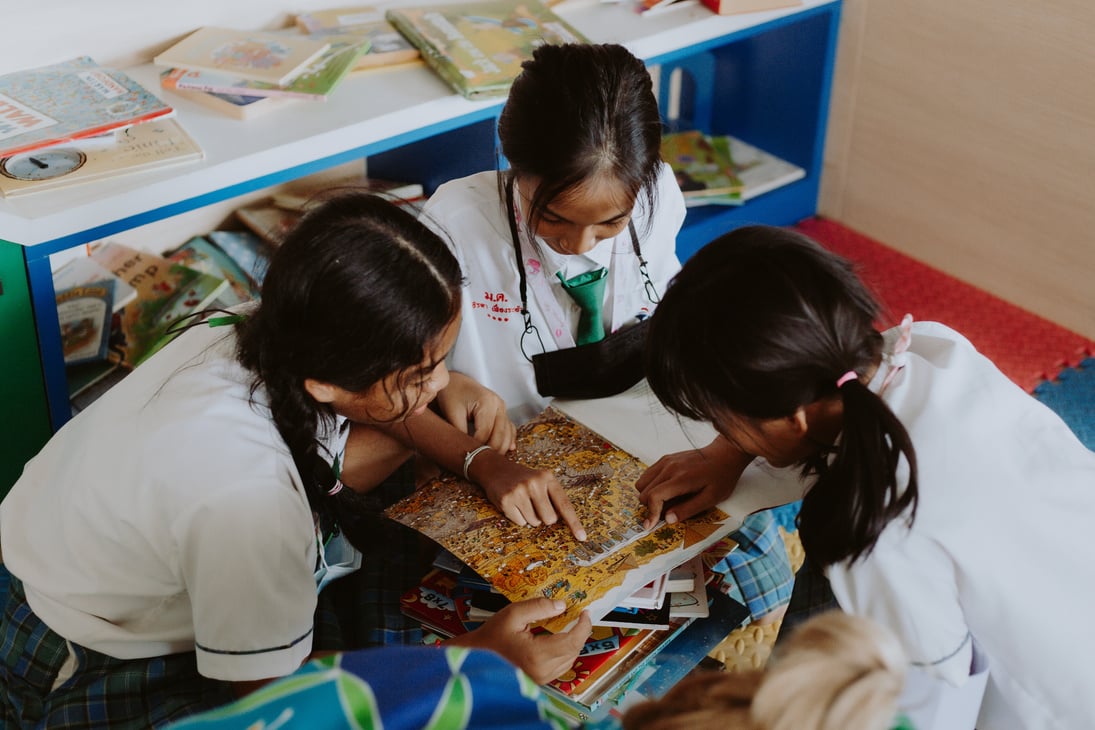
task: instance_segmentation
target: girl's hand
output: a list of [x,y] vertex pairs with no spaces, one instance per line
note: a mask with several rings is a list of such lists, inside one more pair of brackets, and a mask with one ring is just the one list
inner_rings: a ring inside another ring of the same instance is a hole
[[[663,508],[666,522],[672,524],[698,514],[728,498],[733,492],[743,471],[753,458],[720,436],[702,449],[679,452],[662,457],[642,475],[635,484],[649,513],[644,523],[644,530],[653,527],[662,516]],[[672,500],[672,506],[665,509]]]
[[514,449],[516,445],[516,426],[507,416],[505,404],[501,397],[472,378],[461,373],[449,371],[449,383],[435,398],[443,418],[461,431],[472,436],[478,441],[489,445],[495,450],[503,453]]
[[565,491],[552,472],[548,470],[534,470],[517,463],[496,452],[487,450],[481,453],[474,460],[469,470],[470,478],[482,487],[489,500],[511,521],[522,526],[529,525],[554,524],[561,518],[578,540],[584,541],[587,536]]
[[551,681],[570,669],[591,633],[591,620],[587,612],[583,612],[575,625],[569,631],[553,634],[534,634],[530,629],[530,624],[558,615],[565,609],[565,603],[545,598],[537,598],[511,604],[503,608],[476,630],[445,642],[450,645],[493,650],[522,670],[539,684]]

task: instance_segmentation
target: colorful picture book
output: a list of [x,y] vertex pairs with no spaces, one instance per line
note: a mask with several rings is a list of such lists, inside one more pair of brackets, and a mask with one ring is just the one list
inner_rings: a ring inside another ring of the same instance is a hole
[[113,279],[113,311],[118,312],[125,306],[136,299],[137,293],[135,289],[127,283],[114,275],[89,255],[81,255],[64,263],[54,272],[52,277],[54,288],[57,292],[80,285],[88,284],[106,279]]
[[174,110],[123,72],[102,67],[86,56],[51,65],[0,75],[0,158],[100,134],[173,114]]
[[257,299],[270,261],[272,249],[262,238],[250,231],[228,231],[216,230],[205,233],[205,238],[225,252],[249,278],[251,295]]
[[91,254],[97,262],[137,290],[137,299],[125,307],[121,315],[121,340],[116,346],[112,344],[109,357],[116,358],[123,367],[132,368],[144,361],[170,340],[167,331],[171,324],[183,316],[209,307],[228,286],[225,280],[196,270],[149,252],[138,250],[117,242],[106,242]]
[[260,237],[263,241],[272,246],[279,245],[286,235],[292,230],[302,217],[302,213],[288,210],[269,203],[257,203],[236,209],[235,215],[248,229]]
[[369,49],[358,59],[355,69],[363,69],[417,62],[421,60],[421,53],[384,18],[384,11],[371,6],[350,6],[302,13],[296,16],[296,25],[305,32],[314,36],[328,36],[334,34],[344,34],[366,38],[369,42]]
[[249,31],[205,25],[154,57],[154,63],[161,66],[222,73],[280,86],[287,84],[301,74],[330,47],[328,42],[302,36],[293,36],[271,32]]
[[16,197],[76,185],[109,177],[168,167],[202,160],[205,152],[175,119],[157,119],[116,130],[98,137],[80,139],[46,148],[18,154],[0,160],[0,193],[5,197]]
[[727,135],[710,135],[694,130],[663,135],[661,152],[663,157],[673,169],[687,206],[715,204],[722,205],[739,205],[759,195],[805,177],[805,170],[737,138]]
[[97,281],[70,287],[56,293],[57,311],[61,334],[61,343],[64,363],[68,366],[106,359],[113,312],[114,281],[111,277]]
[[226,280],[230,286],[217,298],[217,306],[225,308],[259,298],[260,290],[254,281],[231,255],[203,236],[195,236],[173,251],[167,254],[168,259],[194,269]]
[[480,488],[453,475],[441,476],[387,510],[386,515],[434,539],[513,602],[542,595],[566,601],[564,613],[541,624],[549,631],[564,630],[587,607],[595,620],[606,613],[634,590],[715,542],[737,526],[727,514],[716,508],[674,525],[660,523],[648,531],[642,525],[647,513],[633,485],[646,466],[585,426],[552,407],[518,429],[518,446],[511,458],[526,466],[553,471],[566,491],[589,537],[585,542],[578,542],[563,523],[524,528],[509,521],[485,497]]
[[386,19],[420,50],[425,61],[453,88],[468,99],[504,96],[520,71],[521,63],[531,57],[532,51],[540,45],[556,43],[589,42],[584,36],[538,0],[495,0],[488,2],[471,2],[423,7],[400,7],[387,10]]
[[[363,38],[348,36],[331,36],[323,40],[327,47],[315,59],[305,64],[290,81],[280,84],[247,78],[228,72],[213,71],[190,67],[177,67],[169,69],[161,74],[161,87],[175,91],[200,91],[222,94],[232,94],[253,97],[287,97],[315,101],[325,101],[355,67],[358,58],[369,48],[369,41]],[[271,33],[276,37],[290,39],[300,38],[303,36],[275,33]]]

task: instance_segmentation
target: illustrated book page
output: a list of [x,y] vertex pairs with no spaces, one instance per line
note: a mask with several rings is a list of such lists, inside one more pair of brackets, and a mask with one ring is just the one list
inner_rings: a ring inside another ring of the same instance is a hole
[[452,475],[441,476],[387,510],[387,516],[427,535],[461,560],[512,601],[544,596],[567,602],[566,612],[541,624],[549,631],[564,630],[587,608],[595,620],[610,611],[635,590],[713,544],[741,524],[719,508],[673,525],[662,523],[645,532],[641,526],[647,515],[634,484],[647,465],[584,425],[552,407],[519,428],[515,460],[532,468],[552,470],[566,491],[589,537],[579,543],[563,523],[533,527],[514,525],[488,501],[479,487]]
[[270,32],[248,31],[211,26],[205,26],[195,31],[154,58],[154,63],[161,66],[218,72],[277,85],[287,84],[303,72],[308,66],[329,48],[327,41]]
[[[710,424],[684,419],[668,412],[660,403],[644,379],[623,393],[605,398],[585,400],[554,400],[553,407],[609,438],[618,447],[650,465],[668,454],[699,449],[710,443],[718,434]],[[796,469],[775,469],[758,460],[746,468],[732,495],[718,506],[732,517],[736,529],[744,517],[754,512],[798,500],[804,495],[805,485]],[[671,570],[690,556],[683,556],[677,562],[667,565],[665,572]]]
[[519,72],[522,62],[530,58],[533,50],[540,45],[555,43],[588,42],[586,38],[538,0],[499,0],[494,2],[464,3],[426,7],[401,7],[388,10],[385,17],[420,50],[425,61],[456,90],[468,98],[481,98],[505,95]]
[[0,76],[0,158],[77,139],[99,135],[140,122],[173,114],[174,110],[123,72],[101,67],[89,57],[84,56],[53,65],[18,71]]

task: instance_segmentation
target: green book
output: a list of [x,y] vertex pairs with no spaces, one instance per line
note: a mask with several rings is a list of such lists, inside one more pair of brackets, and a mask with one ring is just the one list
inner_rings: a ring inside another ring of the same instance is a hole
[[387,10],[386,19],[418,48],[425,62],[459,93],[470,99],[505,96],[525,60],[531,58],[534,49],[544,44],[589,43],[588,39],[538,0],[497,0],[489,2],[462,3],[424,7],[403,7]]

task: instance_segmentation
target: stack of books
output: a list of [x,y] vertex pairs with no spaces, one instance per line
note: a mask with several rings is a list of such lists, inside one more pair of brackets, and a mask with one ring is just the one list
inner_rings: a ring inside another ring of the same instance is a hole
[[174,110],[122,71],[101,67],[87,56],[51,65],[0,75],[0,194],[6,197],[27,195],[118,175],[203,159],[203,151],[173,117]]
[[664,135],[661,148],[662,156],[672,167],[682,191],[687,206],[714,205],[741,205],[755,197],[805,177],[805,169],[729,135],[708,135],[694,130]]
[[299,100],[324,101],[355,67],[359,58],[369,50],[371,43],[366,36],[346,35],[313,36],[292,31],[262,32],[207,26],[199,29],[155,57],[154,64],[165,67],[160,80],[163,87],[188,99],[221,111],[235,118],[244,119]]
[[353,71],[358,71],[405,65],[422,65],[421,53],[385,19],[383,10],[370,6],[350,6],[302,13],[295,17],[296,26],[302,31],[315,37],[356,36],[368,41],[368,48],[358,59]]
[[[589,536],[579,543],[564,524],[519,527],[502,516],[477,487],[452,474],[440,477],[388,509],[385,515],[430,537],[450,554],[417,588],[403,597],[403,611],[443,637],[471,629],[510,602],[544,596],[565,601],[565,612],[538,624],[535,631],[567,631],[585,610],[597,628],[572,671],[544,686],[562,708],[581,721],[622,694],[675,638],[707,611],[716,574],[709,570],[737,545],[727,537],[737,522],[717,507],[673,525],[662,522],[647,530],[642,527],[647,513],[633,485],[646,465],[564,412],[549,406],[544,412],[518,429],[514,460],[532,468],[553,470],[565,490]],[[743,606],[736,625],[721,627],[723,638],[749,615]]]

